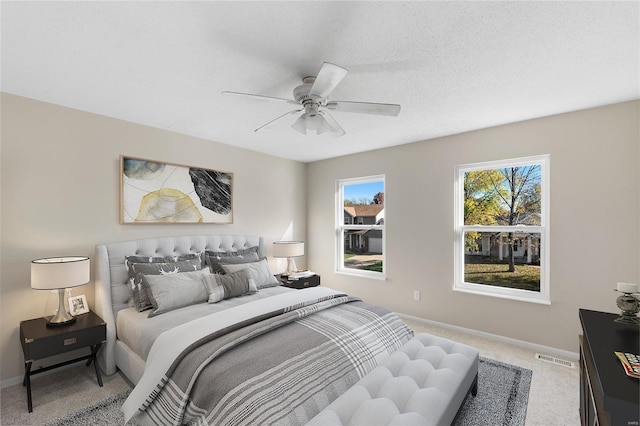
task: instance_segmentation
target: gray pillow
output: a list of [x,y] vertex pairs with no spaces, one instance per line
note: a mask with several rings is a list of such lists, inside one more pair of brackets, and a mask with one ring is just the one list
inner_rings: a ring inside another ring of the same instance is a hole
[[140,302],[139,283],[134,284],[136,273],[133,271],[132,264],[137,263],[169,263],[187,260],[197,260],[203,263],[204,257],[204,251],[183,254],[179,255],[155,256],[149,256],[133,255],[125,257],[125,265],[127,269],[129,277],[129,281],[132,292],[132,298],[134,306],[140,311],[147,309],[151,306],[148,302],[148,298],[144,294],[142,299],[143,303]]
[[[223,299],[227,299],[248,294],[252,294],[258,291],[256,284],[247,271],[243,270],[237,272],[228,274],[209,274],[204,278],[209,296],[208,303],[215,303]],[[222,297],[219,296],[222,292]]]
[[153,308],[149,315],[151,317],[179,308],[197,303],[206,302],[208,298],[207,287],[204,281],[205,275],[210,275],[207,270],[200,270],[196,271],[164,275],[142,275],[141,279],[142,283],[142,288],[147,294]]
[[[204,256],[205,264],[209,266],[212,273],[225,273],[219,266],[219,260],[224,258],[226,263],[231,263],[235,261],[231,258],[238,258],[239,262],[241,258],[246,260],[241,263],[253,262],[259,260],[258,255],[258,246],[248,248],[236,251],[219,252],[209,251],[205,251]],[[214,263],[217,259],[218,263]]]
[[241,270],[245,270],[249,273],[249,277],[254,280],[258,289],[277,286],[280,284],[270,270],[266,259],[259,260],[261,261],[251,263],[230,265],[232,264],[221,265],[224,271],[228,274],[237,272]]
[[221,265],[230,264],[242,264],[247,263],[256,262],[260,260],[257,253],[253,252],[248,254],[236,256],[222,256],[218,257],[210,256],[206,257],[206,262],[209,266],[211,273],[217,273],[222,274],[225,272]]
[[156,263],[129,263],[130,273],[130,282],[133,294],[134,304],[140,312],[151,308],[152,304],[148,297],[147,292],[141,290],[141,281],[142,275],[160,275],[173,274],[201,270],[202,266],[200,259],[195,258],[193,259],[176,262]]
[[189,260],[198,259],[202,261],[204,257],[204,252],[202,251],[200,252],[190,253],[178,255],[156,256],[149,256],[133,255],[125,257],[125,265],[133,263],[168,263],[181,261],[185,260]]

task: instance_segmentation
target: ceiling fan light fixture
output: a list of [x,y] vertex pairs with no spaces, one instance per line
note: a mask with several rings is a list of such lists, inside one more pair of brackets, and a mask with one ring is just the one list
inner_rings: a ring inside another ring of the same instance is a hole
[[315,131],[317,130],[319,126],[319,122],[317,118],[317,116],[311,116],[307,114],[305,114],[305,122],[307,130],[311,130]]
[[308,103],[304,105],[305,109],[305,112],[302,117],[307,130],[314,131],[318,135],[325,133],[331,129],[330,125],[319,110],[319,105],[314,103]]
[[317,130],[317,134],[319,135],[331,130],[331,127],[327,120],[322,115],[318,115],[317,118],[319,122],[319,124]]
[[292,128],[301,133],[305,135],[306,135],[307,131],[306,119],[305,121],[306,114],[302,114],[291,126]]
[[328,111],[325,111],[321,113],[326,122],[329,127],[330,131],[330,135],[333,137],[339,137],[345,135],[346,133],[342,127],[338,124]]

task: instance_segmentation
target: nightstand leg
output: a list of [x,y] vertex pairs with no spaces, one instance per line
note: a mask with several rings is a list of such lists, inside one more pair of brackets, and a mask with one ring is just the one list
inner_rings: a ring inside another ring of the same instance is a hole
[[99,345],[92,346],[91,349],[91,357],[88,361],[86,365],[88,366],[93,361],[99,386],[103,388],[103,384],[99,366],[98,363],[97,357],[97,353],[101,346],[101,344],[97,344]]
[[24,387],[26,384],[27,389],[28,407],[28,411],[30,414],[33,410],[32,409],[32,396],[31,392],[30,373],[32,362],[25,362],[25,373],[23,381],[23,385]]

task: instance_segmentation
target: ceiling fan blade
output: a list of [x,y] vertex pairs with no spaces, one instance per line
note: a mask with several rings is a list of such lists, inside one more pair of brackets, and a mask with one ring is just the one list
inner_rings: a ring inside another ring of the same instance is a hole
[[329,125],[330,127],[330,132],[331,136],[335,137],[339,137],[345,135],[346,133],[345,131],[330,114],[326,111],[322,111],[321,114]]
[[298,102],[294,100],[290,99],[276,97],[245,93],[229,91],[224,91],[220,94],[227,95],[235,95],[249,97],[264,100],[269,100],[282,102],[292,104],[298,104]]
[[316,95],[325,100],[327,97],[344,78],[348,72],[347,70],[332,63],[324,62],[308,95]]
[[294,110],[287,112],[263,125],[255,129],[254,132],[257,132],[269,127],[274,123],[284,117],[288,115],[298,113],[304,110],[301,109],[299,110]]
[[397,104],[376,103],[345,101],[332,101],[327,103],[325,107],[331,110],[345,112],[361,113],[390,116],[397,116],[401,110],[401,106]]

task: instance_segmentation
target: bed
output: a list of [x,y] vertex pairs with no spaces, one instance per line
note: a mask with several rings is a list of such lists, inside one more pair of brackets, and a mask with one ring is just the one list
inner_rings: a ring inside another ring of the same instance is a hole
[[[107,340],[99,354],[100,366],[108,376],[119,370],[136,386],[123,406],[126,421],[132,418],[143,424],[305,424],[412,338],[413,333],[394,313],[323,286],[301,290],[286,289],[264,274],[265,245],[262,237],[246,235],[194,235],[145,239],[96,245],[95,310],[107,324]],[[169,264],[169,269],[153,275],[143,273],[147,264]],[[144,293],[149,295],[151,308],[139,311]],[[177,276],[186,284],[180,284],[183,293],[174,293]],[[196,281],[204,283],[205,293],[192,296],[203,287],[194,287]],[[214,265],[225,274],[214,274]],[[200,259],[202,269],[192,266]],[[203,252],[212,255],[204,261]]]

